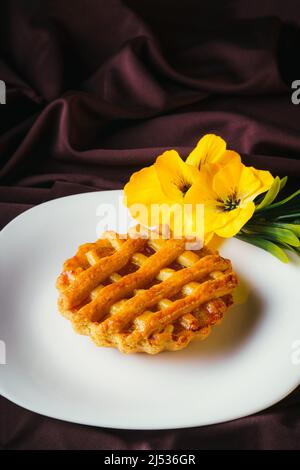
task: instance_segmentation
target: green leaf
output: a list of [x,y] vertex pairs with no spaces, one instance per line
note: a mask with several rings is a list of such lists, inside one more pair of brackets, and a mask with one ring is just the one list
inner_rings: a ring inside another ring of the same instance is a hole
[[299,195],[300,195],[300,189],[294,193],[286,198],[265,208],[265,210],[274,209],[283,205],[287,203]]
[[293,218],[300,217],[300,211],[298,212],[293,212],[286,214],[277,216],[278,219]]
[[289,245],[283,244],[282,243],[282,247],[285,249],[295,253],[296,255],[300,257],[300,252],[299,248],[296,248]]
[[249,230],[253,233],[257,234],[262,235],[266,238],[273,240],[280,243],[283,243],[297,247],[300,246],[300,242],[296,235],[292,231],[285,228],[276,227],[268,225],[259,225],[247,224],[242,230]]
[[247,236],[241,235],[240,234],[235,237],[251,244],[261,248],[267,251],[280,260],[285,263],[288,263],[289,260],[288,257],[282,249],[274,243],[268,240],[251,236]]
[[299,222],[298,224],[291,223],[277,222],[276,221],[269,224],[268,225],[272,226],[279,227],[290,230],[291,231],[299,238],[300,236],[300,226]]
[[278,194],[280,190],[281,185],[281,181],[279,177],[277,176],[276,176],[273,182],[273,183],[263,199],[258,206],[257,205],[255,211],[259,211],[270,205],[274,201]]
[[272,206],[267,207],[260,212],[257,213],[255,212],[251,219],[256,223],[258,221],[262,221],[266,222],[267,221],[272,222],[280,218],[287,218],[292,219],[290,223],[298,223],[294,221],[300,216],[300,204],[295,207],[290,207],[288,204],[281,207],[270,210],[268,208]]
[[280,181],[280,191],[285,187],[288,179],[288,177],[287,176],[283,177]]

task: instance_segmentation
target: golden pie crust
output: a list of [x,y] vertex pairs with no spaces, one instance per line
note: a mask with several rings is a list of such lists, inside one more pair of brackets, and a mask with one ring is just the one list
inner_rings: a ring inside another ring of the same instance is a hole
[[232,293],[238,282],[229,260],[205,248],[195,251],[186,250],[186,240],[173,238],[165,239],[161,235],[135,227],[126,235],[121,236],[114,232],[106,232],[94,243],[88,243],[80,246],[75,256],[66,261],[56,283],[59,293],[58,307],[61,313],[70,320],[77,333],[89,335],[98,346],[114,347],[125,353],[145,352],[151,354],[156,354],[164,350],[176,351],[185,348],[192,340],[206,338],[214,325],[220,322],[228,308],[232,305]]

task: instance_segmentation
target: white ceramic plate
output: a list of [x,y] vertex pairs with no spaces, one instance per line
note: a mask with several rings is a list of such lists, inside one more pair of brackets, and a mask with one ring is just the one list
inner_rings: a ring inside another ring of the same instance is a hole
[[[69,421],[105,427],[134,429],[154,429],[177,428],[212,424],[234,419],[260,411],[283,398],[300,384],[300,282],[300,262],[295,259],[287,266],[265,252],[235,239],[229,240],[221,249],[222,254],[230,258],[243,283],[250,291],[248,301],[231,309],[224,320],[203,343],[195,343],[183,351],[150,356],[142,354],[125,356],[113,349],[97,348],[89,338],[75,334],[69,322],[58,314],[56,304],[57,295],[54,285],[64,260],[75,252],[79,244],[96,239],[96,226],[101,231],[99,204],[111,203],[117,208],[121,191],[107,191],[70,196],[42,204],[20,215],[1,232],[0,293],[1,304],[0,321],[0,338],[6,345],[6,365],[0,365],[0,393],[15,403],[41,414]],[[116,228],[116,218],[111,214],[106,218],[112,229]],[[124,230],[128,223],[123,219]]]

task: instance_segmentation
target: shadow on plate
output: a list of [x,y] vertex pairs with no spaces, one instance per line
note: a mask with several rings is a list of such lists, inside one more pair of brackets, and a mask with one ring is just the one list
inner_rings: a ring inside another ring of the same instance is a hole
[[[214,359],[219,356],[229,355],[243,346],[255,331],[263,316],[264,302],[254,290],[248,285],[249,294],[245,303],[235,305],[229,309],[221,323],[213,328],[211,334],[203,341],[191,343],[189,347],[174,354],[174,358],[178,361],[187,359],[200,360],[204,357],[206,361],[210,358]],[[243,288],[247,284],[240,278],[240,282]]]
[[[153,366],[169,364],[168,366],[175,365],[176,367],[180,364],[193,362],[197,361],[198,363],[217,360],[236,353],[240,349],[242,348],[256,331],[259,324],[263,317],[265,306],[264,299],[259,296],[254,287],[244,280],[239,273],[239,289],[235,296],[235,305],[229,309],[221,323],[213,327],[211,334],[205,340],[192,342],[187,348],[180,351],[172,352],[164,352],[155,356],[149,355],[143,353],[126,356],[128,360],[122,362],[123,366],[131,364],[133,362],[141,363],[144,367],[145,361]],[[120,358],[120,352],[116,350],[114,351],[116,359]]]

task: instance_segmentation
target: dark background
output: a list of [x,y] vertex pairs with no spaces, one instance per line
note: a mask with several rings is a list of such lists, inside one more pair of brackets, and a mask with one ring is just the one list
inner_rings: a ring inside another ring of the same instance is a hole
[[[7,83],[7,104],[0,106],[0,227],[4,226],[17,215],[36,204],[61,196],[92,190],[122,188],[132,171],[152,162],[161,150],[175,147],[184,157],[204,133],[218,133],[228,142],[228,146],[240,152],[245,162],[281,175],[289,175],[289,190],[300,184],[300,106],[291,104],[291,82],[300,78],[300,5],[298,0],[223,1],[175,0],[9,0],[2,0],[0,8],[0,78]],[[20,408],[4,399],[0,398],[0,444],[3,449],[185,449],[193,448],[224,449],[300,449],[300,388],[273,408],[257,415],[221,425],[186,430],[145,432],[108,430],[62,422],[40,416]]]

